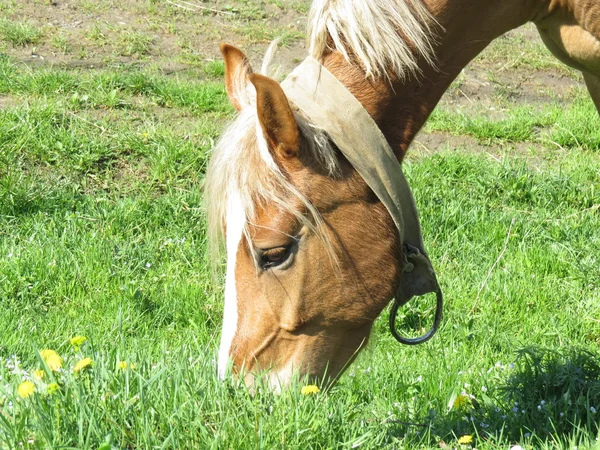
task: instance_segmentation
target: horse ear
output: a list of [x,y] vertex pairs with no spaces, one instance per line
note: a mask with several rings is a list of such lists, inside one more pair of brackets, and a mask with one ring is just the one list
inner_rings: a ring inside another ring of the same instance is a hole
[[226,90],[232,104],[237,111],[241,110],[242,106],[240,102],[238,93],[241,89],[245,89],[248,75],[252,74],[252,69],[248,60],[242,51],[235,47],[225,43],[221,43],[220,49],[224,59],[225,67],[225,80]]
[[270,149],[279,160],[283,160],[290,159],[298,155],[300,144],[300,133],[299,128],[287,98],[278,82],[265,76],[257,74],[253,74],[248,77],[256,89],[257,112],[260,124]]

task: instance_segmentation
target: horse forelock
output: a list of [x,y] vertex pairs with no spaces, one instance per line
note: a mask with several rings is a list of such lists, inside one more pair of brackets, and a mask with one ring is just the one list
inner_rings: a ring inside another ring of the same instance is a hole
[[[225,131],[214,149],[206,175],[204,187],[208,226],[209,246],[215,262],[219,260],[220,251],[227,225],[227,211],[230,203],[234,198],[246,221],[244,232],[249,243],[248,226],[256,220],[257,206],[273,204],[283,211],[292,214],[303,224],[327,241],[321,229],[322,220],[318,211],[310,201],[280,169],[269,149],[258,121],[254,96],[248,94],[244,99],[243,107],[236,118]],[[296,119],[305,141],[303,151],[309,152],[312,160],[316,161],[331,176],[335,177],[339,171],[337,156],[326,133],[315,126],[298,113]],[[302,205],[302,210],[298,210],[298,205]]]
[[313,0],[309,16],[309,27],[308,31],[310,52],[315,59],[319,60],[328,52],[334,49],[342,53],[349,62],[356,62],[353,58],[357,59],[364,67],[367,77],[385,77],[391,72],[400,79],[419,74],[418,58],[423,58],[433,66],[433,45],[435,41],[434,28],[438,25],[421,0]]

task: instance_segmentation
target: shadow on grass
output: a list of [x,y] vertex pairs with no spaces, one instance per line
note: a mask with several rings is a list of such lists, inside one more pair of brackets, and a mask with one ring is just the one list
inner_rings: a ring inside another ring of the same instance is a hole
[[59,210],[74,211],[83,201],[83,196],[78,190],[79,186],[68,183],[65,179],[51,178],[43,181],[43,174],[39,173],[28,174],[15,170],[11,173],[9,169],[4,170],[0,160],[0,215],[12,217],[27,216],[42,213],[51,214]]
[[569,349],[558,352],[532,347],[518,351],[517,369],[508,379],[506,385],[501,387],[504,398],[515,406],[519,406],[523,419],[515,421],[514,425],[520,424],[543,439],[553,434],[567,434],[579,429],[586,430],[595,435],[599,432],[600,388],[600,355],[585,350]]
[[506,378],[485,395],[467,400],[466,406],[454,408],[442,415],[430,411],[428,416],[420,419],[418,424],[408,422],[397,424],[391,432],[396,436],[415,433],[415,425],[421,428],[418,434],[431,441],[452,440],[459,436],[467,434],[477,436],[479,440],[501,441],[523,442],[523,438],[530,439],[532,444],[550,442],[567,444],[573,440],[586,439],[593,442],[600,431],[600,353],[574,348],[551,350],[538,347],[527,347],[518,351],[514,368]]

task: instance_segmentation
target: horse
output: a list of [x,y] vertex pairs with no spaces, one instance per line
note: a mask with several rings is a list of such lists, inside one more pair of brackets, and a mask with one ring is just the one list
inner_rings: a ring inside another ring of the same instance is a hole
[[[410,191],[398,195],[408,198],[397,215],[386,196],[396,196],[394,190],[377,192],[382,180],[368,178],[372,160],[380,157],[364,134],[371,136],[392,155],[375,170],[386,172],[385,166],[400,165],[409,146],[448,87],[466,65],[493,40],[512,29],[533,21],[548,49],[562,62],[581,71],[595,106],[600,112],[600,2],[593,0],[508,0],[497,3],[483,0],[314,0],[310,9],[308,30],[309,54],[304,64],[281,84],[266,75],[267,63],[257,74],[242,51],[228,44],[220,44],[225,66],[225,89],[237,115],[216,144],[205,179],[209,237],[214,249],[223,248],[226,258],[224,316],[218,358],[218,376],[225,377],[231,370],[249,384],[263,371],[273,389],[282,389],[295,375],[325,382],[335,381],[367,344],[374,321],[395,296],[394,311],[415,294],[438,292],[436,323],[441,315],[441,294],[420,237],[417,215],[411,208]],[[432,286],[421,288],[418,277],[412,277],[415,250]],[[386,175],[393,185],[403,174],[395,167]],[[412,233],[417,250],[402,237]],[[354,152],[349,157],[342,146]],[[406,221],[414,225],[402,229]]]

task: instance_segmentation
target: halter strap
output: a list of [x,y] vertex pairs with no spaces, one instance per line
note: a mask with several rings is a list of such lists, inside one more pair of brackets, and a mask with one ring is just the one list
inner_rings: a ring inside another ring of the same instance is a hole
[[[398,230],[405,259],[404,270],[390,315],[390,325],[393,336],[400,342],[411,345],[424,342],[432,337],[441,321],[443,297],[432,266],[424,247],[419,219],[413,196],[400,164],[385,137],[372,118],[362,105],[346,88],[343,84],[315,59],[309,56],[282,83],[283,90],[294,105],[317,126],[325,130],[342,153],[386,207]],[[397,310],[415,295],[423,295],[432,292],[436,293],[437,299],[436,313],[432,329],[422,337],[411,339],[400,336],[395,327]]]

